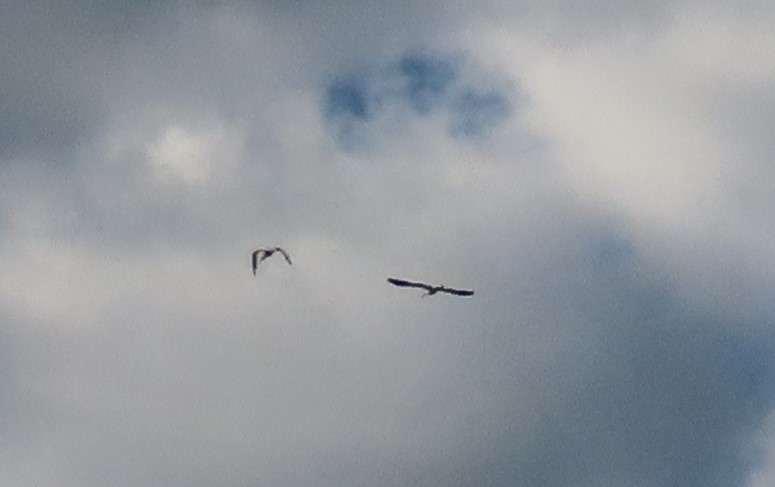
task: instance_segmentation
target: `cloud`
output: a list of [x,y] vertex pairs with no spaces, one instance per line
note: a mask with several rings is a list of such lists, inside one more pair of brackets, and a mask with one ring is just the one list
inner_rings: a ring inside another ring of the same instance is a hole
[[[165,2],[127,6],[73,2],[12,2],[0,25],[7,38],[0,57],[10,68],[0,81],[5,98],[0,163],[0,422],[0,478],[22,485],[397,485],[742,485],[760,487],[770,473],[769,422],[773,407],[773,289],[768,158],[772,75],[767,71],[772,8],[750,1],[751,13],[696,2],[545,4],[374,2]],[[476,289],[474,298],[426,297],[386,284],[389,274]],[[290,251],[295,265],[269,260],[256,278],[249,268],[253,248],[275,243]]]
[[453,128],[453,132],[468,136],[478,135],[496,125],[510,113],[510,107],[505,97],[497,93],[480,94],[473,91],[464,91],[455,102],[455,111],[458,121]]

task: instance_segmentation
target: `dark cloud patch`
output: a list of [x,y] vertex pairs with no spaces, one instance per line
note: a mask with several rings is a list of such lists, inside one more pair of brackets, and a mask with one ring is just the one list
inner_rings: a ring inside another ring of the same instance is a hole
[[20,156],[49,158],[55,155],[60,162],[67,159],[76,149],[79,143],[85,139],[93,113],[78,101],[65,99],[53,99],[43,93],[33,93],[34,89],[24,89],[22,93],[16,89],[14,95],[22,97],[13,100],[9,97],[0,110],[2,117],[0,121],[0,157],[11,158]]
[[9,68],[0,78],[0,157],[10,157],[24,155],[40,156],[59,151],[72,151],[80,140],[85,136],[87,129],[98,115],[99,108],[80,87],[91,84],[82,71],[84,65],[65,51],[54,53],[47,59],[39,59],[33,52],[43,47],[16,47],[19,51],[12,56],[8,51],[14,47],[0,47],[0,62]]
[[[536,245],[523,250],[500,248],[498,256],[510,254],[513,267],[500,274],[503,278],[477,288],[477,326],[486,331],[476,338],[480,351],[469,350],[464,359],[473,367],[465,372],[457,371],[459,383],[481,384],[495,404],[495,390],[502,391],[500,430],[489,432],[482,443],[473,435],[450,464],[459,466],[445,473],[448,485],[544,485],[548,486],[651,485],[721,486],[744,485],[750,465],[743,445],[764,421],[773,402],[774,351],[771,340],[738,333],[748,326],[743,312],[723,321],[702,307],[685,302],[673,280],[684,270],[674,267],[668,274],[655,268],[639,247],[646,244],[573,208],[565,208],[567,215],[542,228],[519,222]],[[482,271],[482,275],[495,276],[500,259]],[[497,311],[497,303],[511,301],[510,314]],[[497,233],[476,239],[517,240]]]
[[105,92],[113,76],[132,65],[125,57],[129,51],[127,46],[140,40],[144,42],[154,39],[161,29],[168,29],[167,21],[175,9],[176,1],[105,2],[89,0],[66,0],[62,2],[9,0],[3,4],[3,14],[0,18],[0,65],[4,66],[0,79],[0,158],[20,157],[55,160],[60,165],[70,160],[80,145],[93,138],[109,117],[107,105],[117,97],[114,91],[109,97]]
[[530,420],[537,430],[533,435],[523,434],[519,426],[526,413],[513,417],[511,426],[504,424],[504,433],[482,451],[460,460],[462,481],[453,485],[507,486],[524,483],[557,487],[571,484],[588,487],[632,482],[636,485],[684,485],[693,487],[743,485],[748,464],[742,457],[739,440],[751,434],[766,415],[763,405],[738,394],[737,377],[722,370],[718,362],[730,353],[730,346],[712,343],[726,338],[713,332],[701,337],[685,335],[680,322],[668,322],[680,329],[676,332],[649,329],[643,340],[633,343],[617,338],[607,340],[591,351],[587,364],[574,364],[589,378],[569,388],[557,379],[566,374],[577,375],[568,369],[552,371],[544,376],[544,403],[540,411],[532,411]]
[[[767,385],[775,372],[771,346],[735,335],[736,323],[721,323],[699,309],[688,309],[666,281],[637,263],[637,256],[628,245],[616,243],[603,249],[603,260],[618,263],[599,270],[591,259],[588,267],[566,267],[566,277],[574,285],[555,291],[555,299],[576,316],[573,326],[548,318],[537,329],[540,343],[565,342],[541,367],[531,366],[518,342],[531,339],[526,328],[515,325],[510,329],[497,324],[483,340],[488,362],[500,356],[497,379],[480,377],[514,393],[513,415],[502,421],[502,431],[452,463],[459,465],[447,485],[472,485],[503,486],[528,484],[549,486],[654,485],[719,486],[744,485],[749,465],[739,441],[750,436],[767,416],[773,395]],[[501,375],[502,371],[517,369],[517,362],[530,369],[527,373],[537,382],[525,380],[523,374]],[[526,401],[533,405],[525,410],[518,405]],[[602,252],[596,243],[590,248],[596,253]],[[477,364],[482,357],[468,356]],[[564,255],[554,256],[565,263]]]
[[661,275],[642,260],[634,244],[626,239],[607,238],[592,247],[595,257],[590,261],[593,281],[586,283],[596,287],[602,298],[612,306],[599,318],[580,307],[579,311],[591,322],[601,319],[607,323],[596,330],[595,344],[575,366],[567,364],[569,370],[577,366],[583,368],[585,379],[568,390],[564,405],[557,409],[556,436],[583,467],[589,477],[582,485],[599,485],[602,480],[616,484],[621,478],[638,479],[648,485],[722,486],[743,484],[750,466],[744,457],[739,440],[749,436],[766,417],[773,397],[767,384],[775,372],[772,346],[734,332],[740,323],[722,322],[702,309],[689,307],[672,286],[670,276]]
[[629,240],[614,235],[610,235],[601,239],[590,255],[590,261],[594,268],[602,272],[608,270],[615,270],[619,269],[623,266],[631,266],[637,253],[634,244]]

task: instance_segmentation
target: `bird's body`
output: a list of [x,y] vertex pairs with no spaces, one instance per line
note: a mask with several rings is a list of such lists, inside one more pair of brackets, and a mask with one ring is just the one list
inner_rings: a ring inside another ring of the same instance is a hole
[[412,287],[424,289],[427,291],[423,296],[431,296],[439,292],[442,292],[459,296],[472,296],[475,292],[472,290],[463,290],[447,287],[443,285],[437,285],[435,286],[423,283],[394,278],[391,277],[386,280],[392,284],[401,287]]
[[258,264],[266,259],[270,257],[276,252],[280,252],[290,266],[292,262],[289,256],[282,248],[278,247],[272,248],[264,248],[256,249],[252,254],[252,266],[253,274],[255,275],[257,270]]

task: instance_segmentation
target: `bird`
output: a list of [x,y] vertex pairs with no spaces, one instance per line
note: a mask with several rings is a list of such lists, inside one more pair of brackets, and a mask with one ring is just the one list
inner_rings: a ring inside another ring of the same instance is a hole
[[474,295],[474,290],[463,290],[447,287],[443,285],[437,285],[435,286],[419,282],[416,282],[390,277],[386,280],[395,286],[404,287],[412,287],[424,289],[427,291],[423,295],[423,297],[428,296],[432,296],[438,292],[442,292],[460,296],[470,296]]
[[288,264],[292,266],[292,262],[289,256],[282,248],[278,247],[272,248],[260,248],[253,251],[252,256],[252,271],[255,276],[257,269],[259,263],[272,256],[276,251],[283,255]]

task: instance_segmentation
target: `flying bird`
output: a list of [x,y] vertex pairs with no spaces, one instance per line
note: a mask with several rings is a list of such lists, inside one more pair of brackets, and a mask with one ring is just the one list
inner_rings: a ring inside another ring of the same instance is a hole
[[259,263],[272,256],[276,251],[283,255],[288,264],[291,266],[292,262],[289,256],[282,248],[278,247],[272,248],[264,248],[256,249],[252,254],[252,271],[255,276],[257,269]]
[[443,285],[432,286],[428,284],[389,277],[387,281],[395,286],[404,287],[411,287],[425,289],[426,293],[422,297],[434,295],[438,292],[442,292],[460,296],[470,296],[474,295],[474,290],[463,290],[447,287]]

